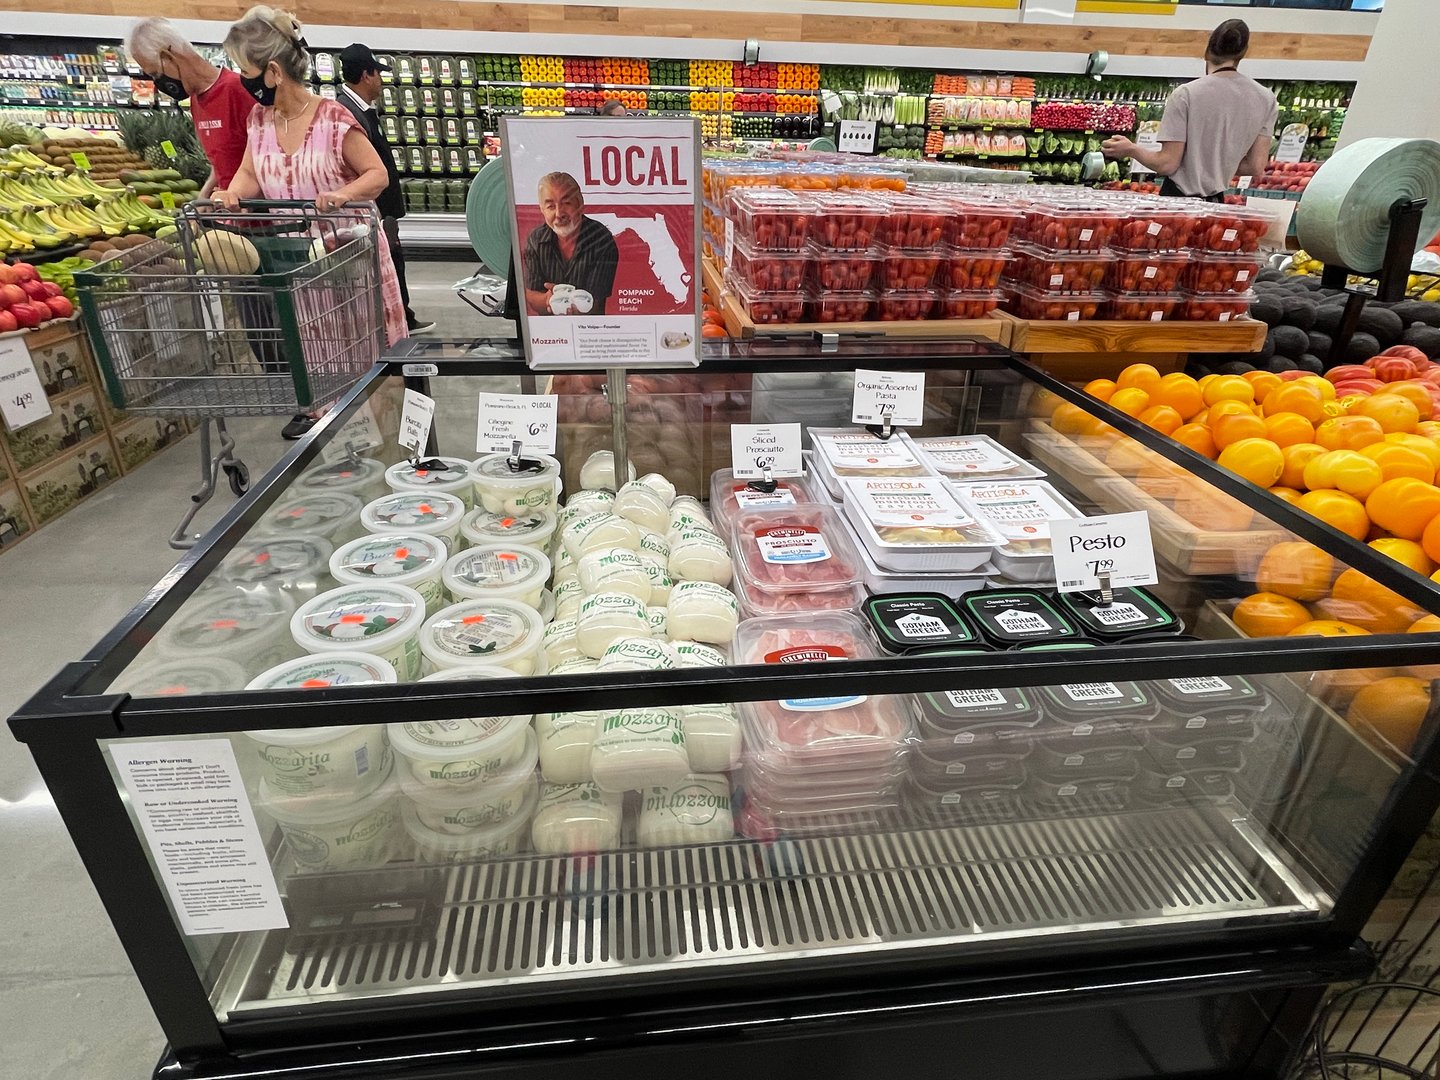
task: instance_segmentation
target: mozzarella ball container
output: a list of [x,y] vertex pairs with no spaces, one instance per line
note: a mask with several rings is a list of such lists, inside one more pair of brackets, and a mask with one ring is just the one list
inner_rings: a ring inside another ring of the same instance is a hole
[[387,730],[392,748],[404,761],[408,776],[415,785],[432,788],[472,790],[492,782],[525,759],[531,717],[526,714],[468,719],[438,720],[388,724]]
[[457,600],[509,599],[538,610],[551,569],[550,561],[541,551],[530,547],[496,544],[471,547],[453,556],[444,564],[442,577],[447,591]]
[[733,838],[734,830],[729,780],[724,776],[697,772],[674,784],[649,788],[643,792],[636,838],[641,846],[652,847],[721,842]]
[[482,506],[467,513],[461,522],[460,537],[464,546],[485,546],[495,544],[532,547],[543,552],[548,552],[557,531],[558,521],[552,508],[515,515],[493,513]]
[[318,537],[338,546],[370,530],[361,525],[361,501],[354,496],[341,493],[310,492],[297,495],[271,508],[260,520],[255,529],[257,535],[280,537],[302,535]]
[[560,530],[580,517],[602,510],[613,511],[615,495],[612,490],[581,489],[570,495],[557,513]]
[[726,645],[733,639],[739,618],[737,597],[729,590],[710,581],[681,581],[671,589],[668,604],[668,629],[673,636],[687,640]]
[[235,589],[248,592],[269,590],[285,592],[295,603],[301,603],[335,586],[329,571],[329,562],[334,549],[330,541],[318,536],[295,535],[282,537],[261,537],[247,538],[238,543],[221,563],[215,574],[216,580]]
[[619,592],[633,597],[643,603],[649,603],[651,595],[651,575],[634,550],[621,547],[592,549],[578,559],[576,572],[578,580],[586,593]]
[[[276,797],[329,797],[341,800],[356,800],[372,792],[389,772],[391,753],[383,725],[340,726],[244,731],[245,735],[254,745],[262,780]],[[316,668],[316,679],[297,683],[279,673],[278,667],[250,684],[247,689],[294,687],[332,677],[328,685],[350,685],[387,680],[346,677],[336,672],[349,668],[360,670],[362,661],[347,657],[337,661],[306,658],[301,663]]]
[[450,494],[461,500],[467,510],[474,505],[474,484],[471,472],[471,463],[465,459],[445,457],[424,458],[418,463],[407,459],[390,467],[385,471],[385,482],[392,491],[431,495],[441,493]]
[[461,524],[466,514],[466,506],[458,497],[441,492],[421,493],[406,491],[383,496],[366,505],[360,515],[363,531],[371,534],[416,533],[437,536],[446,542],[448,551],[458,550]]
[[403,793],[415,810],[418,821],[436,832],[462,836],[506,822],[520,812],[528,794],[528,788],[534,786],[537,746],[535,732],[527,727],[524,733],[524,749],[514,763],[482,784],[451,787],[439,787],[416,780],[411,773],[407,759],[402,756],[397,759],[396,775]]
[[417,861],[425,864],[442,865],[513,855],[523,851],[539,790],[538,784],[533,778],[527,781],[523,789],[524,797],[518,810],[509,818],[459,834],[439,831],[422,822],[416,805],[408,802],[401,806],[401,820],[405,831],[414,845]]
[[586,598],[580,603],[577,617],[577,641],[581,654],[599,660],[609,646],[621,638],[651,636],[647,607],[644,603],[628,593],[604,592]]
[[602,715],[591,755],[591,769],[595,781],[602,791],[617,793],[673,783],[691,772],[682,719],[678,709],[643,707],[624,709]]
[[296,479],[294,487],[297,492],[342,493],[356,497],[363,503],[379,497],[388,490],[385,478],[385,466],[372,458],[355,457],[310,468]]
[[711,529],[703,526],[692,526],[669,535],[671,546],[668,569],[673,579],[687,581],[708,581],[727,587],[733,579],[734,569],[730,553],[723,539]]
[[380,657],[393,665],[400,681],[413,681],[421,675],[421,659],[418,637],[425,620],[425,598],[409,586],[377,582],[369,585],[343,586],[323,594],[301,606],[290,619],[292,639],[306,652],[320,655],[344,651],[364,651]]
[[277,822],[300,872],[315,873],[379,868],[398,853],[399,789],[391,778],[382,774],[378,785],[362,797],[342,797],[331,794],[290,797],[278,793],[263,779],[259,782],[256,806]]
[[609,850],[619,846],[623,819],[623,795],[605,792],[592,782],[578,781],[569,783],[546,782],[542,786],[539,802],[531,827],[532,846],[539,854],[570,855]]
[[654,488],[639,481],[633,481],[623,486],[616,495],[613,512],[617,515],[633,522],[643,528],[658,532],[668,529],[669,519],[669,504]]
[[532,607],[509,599],[465,600],[451,605],[427,620],[418,635],[420,648],[427,661],[440,670],[483,664],[507,668],[521,675],[544,674],[544,655],[541,649],[543,626],[539,613]]
[[518,516],[539,511],[550,511],[556,507],[558,482],[561,470],[560,464],[555,458],[545,455],[534,455],[523,458],[525,465],[514,469],[507,454],[490,454],[477,459],[472,466],[475,504],[491,513]]
[[622,548],[635,551],[640,547],[640,530],[636,524],[607,510],[599,510],[573,520],[561,530],[561,540],[571,557],[578,560],[584,555],[592,551],[611,548]]
[[231,590],[186,602],[154,638],[155,655],[160,659],[199,661],[210,658],[230,660],[240,665],[250,677],[302,652],[290,637],[289,628],[294,605],[287,594],[278,591],[246,592]]
[[364,585],[378,580],[412,587],[424,598],[428,616],[451,602],[441,577],[448,554],[445,541],[439,537],[420,533],[395,533],[365,536],[344,545],[333,553],[329,561],[330,573],[340,585]]

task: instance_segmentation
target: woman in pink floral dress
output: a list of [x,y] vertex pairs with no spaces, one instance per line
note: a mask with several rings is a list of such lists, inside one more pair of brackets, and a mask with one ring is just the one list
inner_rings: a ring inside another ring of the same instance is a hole
[[[231,29],[224,42],[227,53],[241,69],[242,81],[260,103],[249,116],[247,152],[228,189],[214,191],[213,200],[230,209],[247,199],[314,201],[319,211],[336,211],[350,203],[372,201],[384,190],[389,180],[383,164],[355,117],[344,106],[311,93],[307,85],[308,55],[299,24],[289,13],[262,5],[250,9]],[[391,345],[407,335],[406,322],[397,278],[386,242],[377,232],[386,339]]]

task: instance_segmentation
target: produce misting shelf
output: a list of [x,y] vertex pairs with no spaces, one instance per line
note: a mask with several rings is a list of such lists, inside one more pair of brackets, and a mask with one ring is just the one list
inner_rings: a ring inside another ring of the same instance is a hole
[[1243,353],[1259,351],[1264,341],[1267,326],[1256,320],[1244,318],[1226,322],[1051,321],[1019,320],[1010,344],[1016,352],[1073,354],[1132,353],[1186,353],[1190,352]]

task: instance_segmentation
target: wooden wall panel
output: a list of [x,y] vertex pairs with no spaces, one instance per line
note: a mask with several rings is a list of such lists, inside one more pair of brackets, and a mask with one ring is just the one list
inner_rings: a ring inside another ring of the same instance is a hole
[[[488,3],[481,0],[397,0],[358,9],[352,0],[291,0],[302,21],[315,24],[593,35],[722,39],[753,37],[770,41],[1059,52],[1088,52],[1101,48],[1117,56],[1202,56],[1208,32],[1164,28],[1162,18],[1145,27],[1053,26],[959,20],[573,5]],[[46,11],[138,17],[159,14],[177,18],[233,21],[249,7],[252,0],[40,0]],[[1257,32],[1252,38],[1251,57],[1265,59],[1363,61],[1369,46],[1368,36]],[[34,4],[19,0],[0,0],[0,10],[33,10]]]

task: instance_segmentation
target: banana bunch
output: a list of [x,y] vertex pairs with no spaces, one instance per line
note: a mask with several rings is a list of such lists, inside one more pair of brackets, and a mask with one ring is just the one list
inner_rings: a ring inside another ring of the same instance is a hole
[[17,245],[16,250],[54,249],[72,244],[76,238],[75,234],[40,217],[41,210],[26,208],[0,215],[0,238]]
[[30,207],[47,207],[57,205],[56,201],[34,190],[18,175],[8,174],[0,177],[0,210],[15,211]]
[[22,170],[35,169],[47,170],[52,167],[49,163],[43,160],[23,146],[16,146],[6,150],[0,150],[0,171],[9,172],[18,172]]
[[166,225],[173,225],[173,219],[170,214],[154,211],[142,204],[132,191],[128,191],[97,202],[93,212],[102,222],[124,227],[126,231],[140,231],[149,232]]

